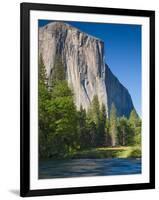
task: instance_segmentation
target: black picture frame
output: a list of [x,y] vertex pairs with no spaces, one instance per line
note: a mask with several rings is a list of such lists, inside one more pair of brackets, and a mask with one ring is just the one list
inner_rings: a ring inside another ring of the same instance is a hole
[[[112,8],[90,7],[77,6],[65,5],[59,5],[27,3],[21,3],[20,8],[21,14],[20,18],[21,32],[21,63],[20,61],[21,72],[20,76],[21,76],[20,88],[21,98],[21,105],[20,109],[21,111],[20,115],[21,119],[20,124],[20,133],[21,131],[20,140],[20,195],[23,197],[33,196],[48,195],[70,194],[83,193],[107,192],[112,191],[134,190],[147,189],[155,189],[155,11],[143,10],[120,9]],[[150,76],[149,74],[150,82],[150,115],[149,119],[150,123],[150,128],[149,132],[150,140],[149,142],[150,146],[150,178],[149,183],[140,183],[132,184],[114,185],[92,186],[84,187],[62,188],[43,189],[33,190],[30,189],[30,123],[30,60],[30,43],[29,45],[30,37],[30,10],[47,11],[74,12],[79,13],[86,13],[114,15],[135,16],[148,17],[150,20],[150,38],[149,36],[150,44]]]

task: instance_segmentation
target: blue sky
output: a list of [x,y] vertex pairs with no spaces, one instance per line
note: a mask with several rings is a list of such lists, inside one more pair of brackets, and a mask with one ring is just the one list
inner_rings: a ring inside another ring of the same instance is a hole
[[[101,39],[104,41],[105,53],[105,61],[108,65],[111,70],[114,74],[119,80],[128,90],[132,98],[134,106],[140,116],[141,116],[141,25],[112,24],[81,22],[65,22],[68,23],[91,35]],[[39,26],[44,26],[51,21],[45,20],[39,20]]]

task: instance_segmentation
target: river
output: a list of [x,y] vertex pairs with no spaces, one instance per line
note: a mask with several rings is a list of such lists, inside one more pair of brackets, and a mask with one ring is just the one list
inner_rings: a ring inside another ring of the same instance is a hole
[[55,160],[43,161],[39,162],[39,179],[59,178],[74,177],[78,177],[99,176],[116,175],[120,175],[137,174],[141,173],[141,159],[129,159],[113,158],[111,159],[80,159],[60,160]]

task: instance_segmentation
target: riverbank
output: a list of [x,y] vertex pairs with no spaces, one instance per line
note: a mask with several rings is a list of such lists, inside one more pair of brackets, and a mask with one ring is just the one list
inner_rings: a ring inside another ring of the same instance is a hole
[[140,158],[141,156],[141,148],[137,146],[134,147],[130,146],[126,147],[121,146],[119,147],[104,147],[94,148],[87,150],[83,150],[76,152],[73,156],[72,154],[72,159],[87,158],[91,159],[92,158],[125,158]]

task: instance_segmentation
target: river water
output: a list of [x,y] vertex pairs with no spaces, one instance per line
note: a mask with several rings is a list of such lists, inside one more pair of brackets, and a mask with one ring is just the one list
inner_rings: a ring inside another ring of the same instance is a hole
[[141,173],[141,159],[128,159],[113,158],[109,159],[80,159],[60,160],[55,160],[43,161],[39,162],[39,179],[59,178],[74,177],[79,177],[98,176],[119,175],[137,174]]

